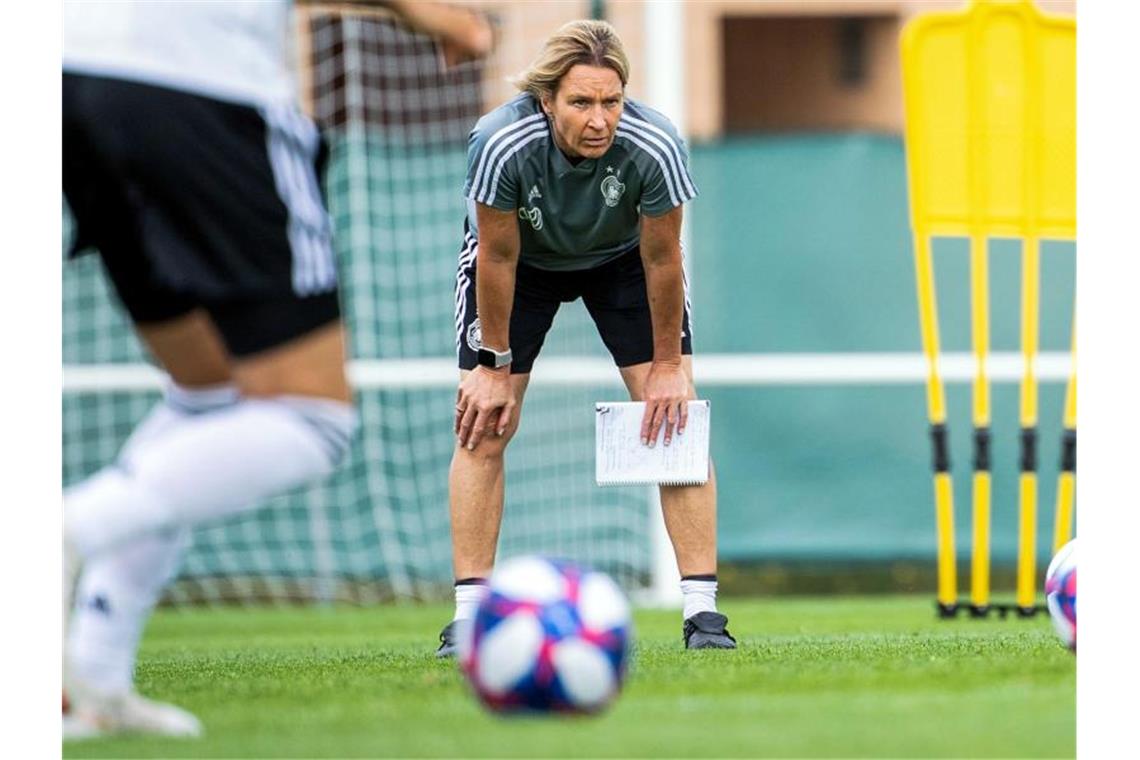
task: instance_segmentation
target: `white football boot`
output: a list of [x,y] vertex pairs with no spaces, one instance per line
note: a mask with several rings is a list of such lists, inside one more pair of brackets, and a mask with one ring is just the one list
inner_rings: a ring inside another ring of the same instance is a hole
[[118,693],[100,693],[72,680],[68,682],[67,694],[68,710],[63,717],[63,736],[65,740],[75,740],[124,733],[139,733],[175,737],[193,738],[202,735],[202,726],[198,719],[187,711],[174,705],[147,699],[133,691]]

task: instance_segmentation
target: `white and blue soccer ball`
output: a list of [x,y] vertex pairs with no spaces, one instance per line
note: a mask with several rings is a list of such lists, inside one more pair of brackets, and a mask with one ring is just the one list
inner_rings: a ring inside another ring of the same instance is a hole
[[608,706],[621,690],[626,671],[632,634],[630,604],[616,583],[607,575],[567,561],[528,556],[507,560],[492,574],[487,595],[480,604],[475,619],[460,636],[459,662],[478,699],[493,712],[597,712]]
[[1060,549],[1052,560],[1047,570],[1045,584],[1046,603],[1055,629],[1064,644],[1075,652],[1076,648],[1077,618],[1076,613],[1076,548],[1077,540],[1074,538]]

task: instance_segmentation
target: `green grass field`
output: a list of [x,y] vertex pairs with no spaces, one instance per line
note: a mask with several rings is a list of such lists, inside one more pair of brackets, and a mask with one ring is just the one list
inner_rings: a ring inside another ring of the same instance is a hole
[[142,693],[178,703],[197,713],[208,729],[203,739],[183,741],[135,737],[66,744],[64,757],[175,757],[564,756],[695,757],[699,756],[1070,757],[1075,755],[1075,658],[1057,642],[1047,620],[937,621],[927,597],[820,597],[721,600],[741,647],[735,652],[686,652],[681,648],[678,612],[638,612],[636,648],[627,687],[612,709],[598,718],[497,718],[484,712],[472,698],[454,664],[433,658],[434,636],[451,609],[441,605],[324,610],[302,609],[163,611],[150,625],[137,669]]

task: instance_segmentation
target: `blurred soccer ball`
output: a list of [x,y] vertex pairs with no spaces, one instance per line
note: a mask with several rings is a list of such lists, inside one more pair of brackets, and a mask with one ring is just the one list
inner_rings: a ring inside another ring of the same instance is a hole
[[1075,538],[1060,549],[1049,565],[1046,575],[1045,586],[1046,601],[1054,627],[1062,640],[1069,648],[1075,651],[1077,623],[1076,612],[1076,540]]
[[502,564],[491,576],[488,592],[473,622],[460,636],[459,662],[480,701],[494,712],[530,711],[595,712],[605,708],[619,692],[625,675],[632,628],[629,604],[617,584],[605,574],[565,561],[529,556],[512,559]]

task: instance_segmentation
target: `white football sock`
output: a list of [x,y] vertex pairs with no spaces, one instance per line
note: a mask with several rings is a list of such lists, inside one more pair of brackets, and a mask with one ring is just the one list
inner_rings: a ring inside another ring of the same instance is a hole
[[683,596],[683,619],[687,620],[699,612],[716,612],[717,581],[700,579],[682,579],[680,583]]
[[176,424],[190,417],[231,406],[241,398],[235,384],[228,383],[205,387],[191,388],[180,386],[168,379],[164,391],[164,397],[136,426],[119,452],[119,460],[129,457],[137,448],[163,435]]
[[486,595],[488,588],[485,582],[480,583],[464,583],[455,585],[455,611],[454,620],[470,620],[475,618],[478,606]]
[[357,422],[352,405],[326,399],[291,397],[247,398],[225,408],[188,417],[174,424],[166,433],[132,450],[117,466],[107,467],[65,494],[65,530],[72,546],[86,559],[142,535],[226,517],[259,504],[264,499],[328,474],[346,453]]
[[176,574],[190,540],[190,529],[177,528],[136,538],[85,563],[78,587],[67,648],[69,676],[102,693],[122,693],[131,690],[137,650],[145,624],[166,585]]
[[[190,538],[190,529],[180,528],[141,536],[84,563],[76,592],[76,604],[67,641],[69,677],[81,679],[85,684],[103,693],[121,693],[131,688],[136,652],[145,623],[165,586],[175,576]],[[185,388],[168,381],[164,397],[136,427],[120,451],[118,466],[130,467],[133,456],[189,418],[235,404],[240,397],[235,385],[226,384],[203,388]]]

